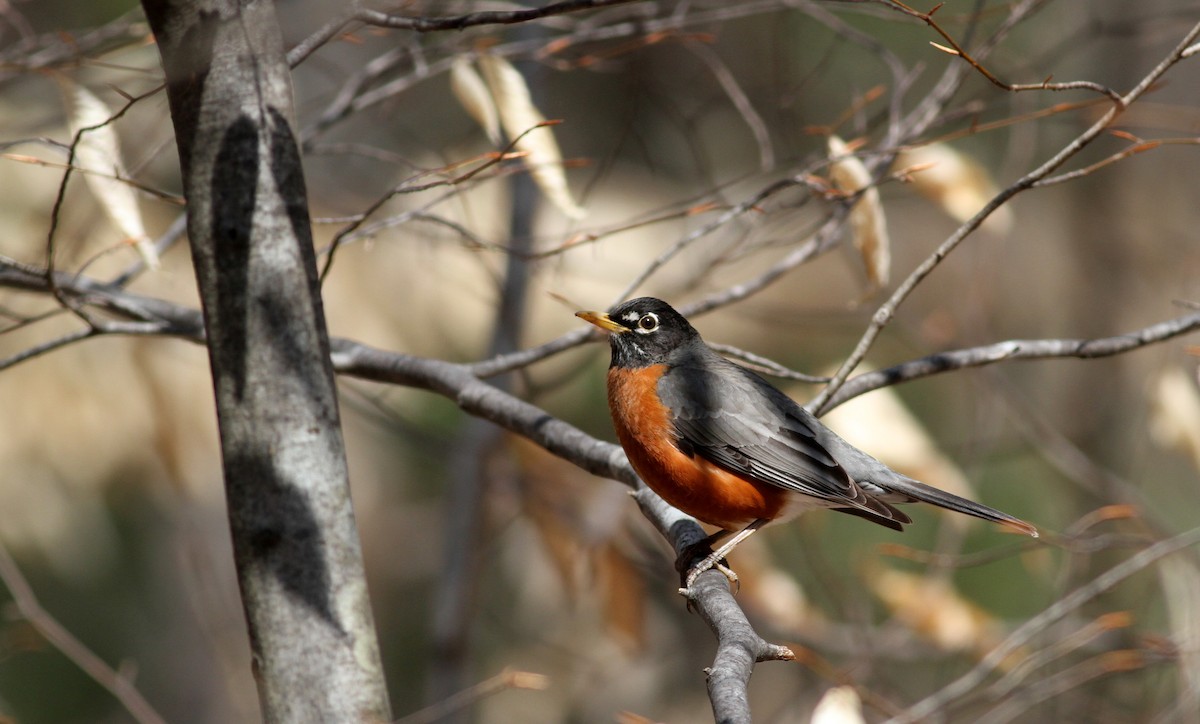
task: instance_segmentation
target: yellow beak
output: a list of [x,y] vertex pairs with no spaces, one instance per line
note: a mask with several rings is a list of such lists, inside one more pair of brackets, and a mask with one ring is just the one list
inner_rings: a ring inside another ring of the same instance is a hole
[[578,311],[576,316],[607,331],[615,333],[624,333],[629,331],[627,328],[612,320],[607,313],[590,311]]

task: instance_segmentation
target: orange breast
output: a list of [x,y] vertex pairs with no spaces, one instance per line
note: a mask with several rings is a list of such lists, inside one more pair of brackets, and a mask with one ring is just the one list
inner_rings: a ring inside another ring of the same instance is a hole
[[777,487],[745,480],[719,468],[700,457],[688,457],[677,448],[669,410],[660,403],[656,391],[657,382],[666,370],[665,364],[633,369],[611,368],[608,374],[609,405],[618,438],[633,467],[650,488],[672,505],[708,524],[731,530],[738,530],[758,518],[775,519],[783,510],[787,492]]

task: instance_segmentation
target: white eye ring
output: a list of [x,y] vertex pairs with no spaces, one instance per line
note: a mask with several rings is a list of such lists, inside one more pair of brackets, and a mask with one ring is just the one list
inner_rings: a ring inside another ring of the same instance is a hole
[[659,325],[659,319],[657,315],[653,313],[646,313],[639,318],[637,322],[636,331],[643,334],[655,331]]

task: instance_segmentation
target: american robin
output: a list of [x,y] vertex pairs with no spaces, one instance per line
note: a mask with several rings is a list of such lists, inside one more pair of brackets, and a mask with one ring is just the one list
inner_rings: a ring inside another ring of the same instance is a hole
[[[1001,524],[1036,538],[1035,527],[1010,515],[932,487],[896,472],[848,443],[765,379],[713,352],[690,323],[666,302],[645,296],[622,303],[609,312],[577,312],[577,316],[609,332],[612,357],[607,379],[609,405],[617,435],[634,469],[650,488],[675,507],[720,530],[680,558],[685,588],[702,572],[715,566],[736,580],[721,563],[732,548],[768,523],[790,519],[809,509],[827,508],[855,515],[898,531],[912,519],[892,504],[920,501]],[[710,547],[731,534],[731,538],[713,552]]]

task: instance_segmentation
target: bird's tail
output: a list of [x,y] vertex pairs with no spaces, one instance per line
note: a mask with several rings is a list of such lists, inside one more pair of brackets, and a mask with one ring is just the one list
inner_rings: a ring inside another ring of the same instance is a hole
[[903,476],[898,475],[887,481],[886,487],[890,492],[907,497],[912,501],[922,501],[946,509],[994,522],[1031,537],[1038,537],[1038,531],[1033,525],[1003,512],[927,485]]

